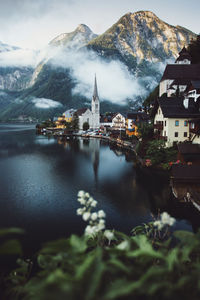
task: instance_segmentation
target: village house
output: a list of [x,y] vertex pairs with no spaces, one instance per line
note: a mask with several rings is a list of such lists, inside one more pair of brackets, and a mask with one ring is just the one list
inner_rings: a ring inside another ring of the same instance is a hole
[[200,143],[200,136],[198,130],[200,114],[200,64],[191,64],[191,57],[185,48],[183,48],[178,57],[175,64],[167,65],[159,85],[159,97],[156,101],[154,109],[154,128],[155,138],[166,141],[165,145],[169,147],[178,142],[190,141],[194,143]]
[[56,124],[56,128],[60,128],[62,129],[66,127],[66,122],[68,123],[72,122],[73,115],[75,111],[74,109],[70,109],[66,111],[62,114],[63,115],[56,118],[54,118],[55,124]]
[[144,112],[130,112],[132,113],[128,113],[126,119],[126,135],[131,136],[138,136],[138,127],[141,123],[145,123],[148,122],[149,118],[147,114]]
[[[191,120],[200,118],[200,110],[199,101],[195,102],[193,98],[189,98],[189,102],[185,103],[183,97],[169,97],[163,96],[157,99],[158,105],[154,120],[154,129],[155,137],[162,140],[166,141],[166,146],[168,147],[172,146],[175,141],[175,143],[182,142],[188,140],[192,140],[193,135],[190,129],[189,123]],[[195,138],[195,142],[200,144],[200,136],[197,135]]]

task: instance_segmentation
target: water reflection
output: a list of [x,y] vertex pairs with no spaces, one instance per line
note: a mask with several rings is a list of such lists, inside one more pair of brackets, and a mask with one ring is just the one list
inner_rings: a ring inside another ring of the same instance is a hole
[[[30,248],[34,247],[43,241],[68,235],[72,233],[82,233],[86,224],[75,213],[79,205],[76,199],[78,190],[85,190],[92,194],[98,202],[98,209],[104,209],[107,215],[107,227],[122,230],[128,233],[134,226],[151,220],[151,212],[157,213],[158,209],[170,211],[172,215],[176,215],[178,210],[174,211],[169,202],[169,187],[168,180],[165,174],[147,169],[141,169],[134,166],[134,155],[128,152],[111,147],[98,139],[82,139],[64,140],[35,135],[34,127],[27,126],[13,127],[0,125],[0,200],[0,226],[17,226],[25,228],[27,232],[26,241]],[[191,229],[190,223],[186,222],[187,216],[178,215],[179,219],[185,219],[177,223],[177,227]]]

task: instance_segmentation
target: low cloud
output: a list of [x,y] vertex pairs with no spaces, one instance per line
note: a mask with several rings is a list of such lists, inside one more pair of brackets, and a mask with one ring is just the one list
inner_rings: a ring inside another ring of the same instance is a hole
[[13,49],[13,50],[2,52],[0,52],[0,65],[3,67],[26,67],[28,66],[35,67],[40,58],[40,52],[28,49]]
[[156,86],[157,82],[150,77],[138,78],[129,72],[128,68],[123,63],[118,60],[114,60],[108,61],[100,57],[95,53],[91,51],[82,51],[77,52],[65,51],[58,49],[54,57],[51,61],[52,65],[56,66],[70,68],[72,76],[76,80],[76,85],[73,90],[73,94],[79,94],[84,96],[89,99],[91,99],[94,85],[94,76],[96,72],[99,95],[101,100],[107,100],[113,103],[122,104],[126,104],[127,99],[135,100],[139,98],[144,98],[148,92],[145,87],[148,83],[151,89]]
[[48,109],[52,108],[61,107],[62,105],[62,104],[56,101],[50,99],[42,98],[35,98],[31,100],[34,104],[36,108],[43,109]]

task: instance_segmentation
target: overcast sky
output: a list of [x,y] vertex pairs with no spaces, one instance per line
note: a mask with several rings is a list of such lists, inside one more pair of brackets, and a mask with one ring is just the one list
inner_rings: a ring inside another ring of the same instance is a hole
[[88,25],[92,31],[98,34],[102,33],[115,23],[124,14],[130,12],[135,12],[139,10],[150,10],[156,14],[162,20],[172,25],[180,25],[189,29],[196,33],[200,33],[200,20],[199,16],[200,8],[200,0],[167,0],[163,1],[159,0],[73,0],[0,0],[0,41],[8,44],[22,47],[35,49],[44,47],[51,40],[61,33],[73,31],[81,23]]

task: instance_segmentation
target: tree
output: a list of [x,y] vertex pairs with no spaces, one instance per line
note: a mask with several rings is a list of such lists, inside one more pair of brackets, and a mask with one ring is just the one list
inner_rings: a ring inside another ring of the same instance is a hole
[[72,128],[74,131],[78,131],[79,129],[79,119],[77,113],[74,113],[73,116],[71,124]]
[[196,39],[197,40],[191,40],[189,45],[188,47],[188,51],[190,54],[192,58],[192,63],[200,63],[200,35],[198,35]]
[[89,123],[88,122],[84,122],[83,125],[83,130],[85,131],[89,129]]

